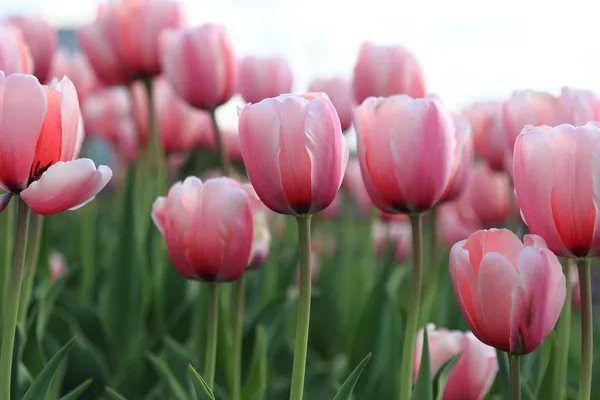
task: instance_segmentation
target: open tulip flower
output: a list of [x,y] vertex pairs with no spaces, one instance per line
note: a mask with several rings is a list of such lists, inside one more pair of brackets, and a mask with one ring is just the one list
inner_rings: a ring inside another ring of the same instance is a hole
[[467,324],[478,339],[489,345],[512,354],[527,354],[535,350],[555,326],[566,297],[566,280],[557,257],[548,249],[544,240],[537,235],[525,235],[523,244],[512,231],[504,229],[492,229],[487,231],[477,231],[466,240],[460,241],[452,247],[450,255],[450,273],[456,296]]
[[78,155],[83,137],[83,131],[76,90],[67,77],[50,86],[43,86],[31,75],[13,74],[5,77],[0,71],[0,186],[8,192],[2,196],[0,209],[4,209],[13,195],[20,195],[23,200],[31,209],[39,214],[53,214],[80,207],[91,200],[109,182],[113,172],[106,166],[96,167],[91,159],[75,159]]

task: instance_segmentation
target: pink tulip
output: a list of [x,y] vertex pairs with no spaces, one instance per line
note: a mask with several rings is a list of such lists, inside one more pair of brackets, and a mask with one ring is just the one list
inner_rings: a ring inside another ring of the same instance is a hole
[[198,28],[188,29],[176,32],[165,32],[162,38],[163,42],[162,60],[165,76],[173,86],[176,93],[193,106],[201,109],[212,110],[229,100],[235,92],[236,86],[236,61],[224,28],[216,25],[209,24]]
[[513,171],[515,192],[519,202],[522,217],[532,233],[543,236],[550,248],[556,255],[576,258],[597,256],[600,252],[600,214],[595,206],[600,203],[600,193],[597,188],[600,177],[600,163],[597,150],[600,145],[600,126],[595,123],[589,123],[583,126],[560,125],[554,128],[546,126],[525,128],[515,144]]
[[502,102],[487,102],[477,103],[466,109],[461,113],[469,120],[472,130],[475,153],[486,162],[491,169],[498,171],[504,170],[507,156],[506,140],[505,136],[504,123],[502,117]]
[[243,157],[241,149],[239,134],[237,126],[233,128],[226,128],[220,130],[222,136],[223,142],[223,146],[225,150],[225,154],[229,161],[233,163],[243,163]]
[[[318,277],[320,270],[320,259],[319,254],[315,251],[311,249],[310,256],[310,277],[311,283],[315,283]],[[295,284],[299,287],[300,285],[300,268],[299,264],[296,268]]]
[[[183,152],[202,147],[205,143],[210,143],[215,146],[214,128],[210,114],[201,110],[194,109],[176,94],[168,82],[164,78],[160,77],[154,80],[154,105],[157,113],[156,120],[163,147],[167,153],[176,152]],[[139,130],[142,145],[147,145],[149,139],[148,132],[148,101],[145,89],[140,81],[131,85],[134,99],[132,113]]]
[[134,139],[137,147],[137,129],[132,118],[132,104],[128,90],[123,87],[111,87],[92,94],[88,97],[83,105],[82,110],[87,133],[99,136],[116,145],[123,136],[126,136]]
[[563,87],[559,99],[560,118],[562,123],[566,123],[578,126],[583,125],[591,121],[600,121],[600,101],[593,92],[587,90],[583,90],[566,87]]
[[352,122],[355,105],[352,83],[342,78],[332,78],[330,79],[318,79],[312,82],[309,87],[309,92],[323,92],[328,95],[338,114],[343,132],[350,128]]
[[119,4],[103,3],[98,10],[98,15],[95,21],[80,28],[77,33],[78,41],[96,75],[106,86],[128,84],[134,79],[134,71],[129,68],[125,61],[118,37],[118,24],[117,15],[119,12]]
[[463,205],[460,200],[443,204],[439,206],[437,213],[438,222],[437,223],[438,236],[443,244],[450,247],[457,242],[465,239],[482,227],[477,225],[477,221],[472,216],[472,212],[468,209],[466,215],[464,211],[465,205]]
[[36,15],[15,15],[7,18],[7,21],[18,28],[21,32],[23,37],[29,48],[33,60],[34,74],[40,82],[47,83],[51,78],[50,73],[52,58],[57,46],[57,36],[55,31],[48,21],[41,17]]
[[8,23],[0,23],[0,68],[5,74],[22,73],[28,74],[33,72],[33,59],[30,52],[29,47],[23,38],[19,30]]
[[137,76],[150,77],[160,74],[161,70],[159,47],[159,39],[163,30],[170,29],[176,29],[182,26],[183,22],[182,13],[178,2],[169,0],[125,0],[118,6],[117,18],[118,24],[117,28],[119,43],[122,49],[121,53],[127,65]]
[[258,269],[263,265],[267,258],[269,253],[271,241],[271,234],[268,225],[268,215],[270,211],[260,200],[251,184],[246,184],[242,186],[246,192],[250,200],[253,218],[253,230],[254,234],[253,238],[251,255],[248,267],[250,269]]
[[438,203],[446,191],[451,179],[456,156],[456,145],[455,128],[451,115],[436,98],[414,99],[404,95],[399,95],[386,98],[369,98],[356,109],[354,121],[357,137],[357,148],[363,178],[368,191],[375,205],[385,212],[394,213],[421,212],[430,209]]
[[204,182],[195,177],[188,177],[182,182],[175,183],[170,189],[167,197],[159,197],[153,204],[152,217],[157,227],[165,238],[172,262],[177,271],[185,278],[213,282],[234,281],[242,275],[250,260],[253,238],[253,222],[249,196],[238,182],[229,178],[220,178],[210,179]]
[[291,92],[293,81],[293,74],[291,68],[284,58],[274,56],[265,58],[247,57],[240,62],[238,72],[238,82],[239,92],[246,102],[256,103],[266,98],[275,97],[281,94]]
[[81,53],[73,53],[60,49],[54,53],[50,76],[53,78],[61,79],[63,76],[67,76],[73,83],[77,91],[79,101],[82,106],[87,98],[93,91],[99,90],[100,85],[85,56]]
[[[482,400],[491,387],[498,370],[498,364],[495,350],[480,341],[470,332],[450,331],[443,329],[437,330],[433,324],[428,324],[427,328],[432,377],[436,375],[442,366],[454,356],[461,354],[458,360],[450,372],[444,390],[442,400]],[[423,349],[424,333],[420,330],[417,337],[417,343],[415,347],[414,372],[415,380],[418,375]]]
[[473,172],[467,186],[464,194],[459,201],[461,211],[467,218],[471,218],[476,226],[484,228],[490,228],[503,226],[506,223],[510,213],[512,192],[510,185],[510,178],[506,173],[493,171],[484,164],[480,164],[473,168]]
[[107,166],[96,167],[91,159],[75,159],[78,155],[83,137],[83,131],[76,91],[72,83],[66,78],[49,87],[40,85],[36,78],[30,75],[13,74],[6,77],[0,70],[0,135],[0,185],[6,192],[0,201],[2,210],[8,203],[12,195],[20,195],[22,199],[33,211],[44,215],[53,214],[80,207],[93,199],[98,192],[107,184],[113,174]]
[[372,232],[374,253],[379,257],[383,256],[390,245],[394,245],[394,260],[397,262],[402,262],[408,259],[411,253],[412,243],[412,234],[410,222],[407,217],[403,215],[406,219],[393,221],[384,221],[379,219],[374,222]]
[[344,187],[351,197],[358,205],[360,210],[364,216],[368,216],[373,208],[373,203],[370,198],[366,188],[361,174],[359,161],[355,158],[350,158],[346,168],[345,176],[343,182]]
[[423,72],[415,56],[408,50],[402,46],[380,46],[367,42],[360,47],[358,59],[354,68],[354,91],[356,100],[359,104],[369,97],[386,97],[403,94],[416,98],[425,97],[425,86]]
[[50,282],[53,283],[62,278],[68,272],[67,263],[65,258],[63,254],[57,251],[51,251],[49,258],[49,274]]
[[456,141],[455,155],[452,178],[446,192],[441,200],[445,202],[455,200],[464,190],[470,177],[473,163],[473,142],[471,134],[471,128],[468,120],[462,116],[454,115],[453,117],[455,129]]
[[450,273],[456,296],[467,324],[479,340],[498,349],[514,354],[527,354],[535,350],[554,327],[564,304],[566,295],[566,280],[557,257],[547,248],[544,239],[535,235],[525,235],[523,244],[514,233],[505,229],[486,231],[478,231],[465,240],[457,243],[452,247],[450,255]]
[[510,99],[505,102],[503,106],[503,117],[506,134],[506,142],[508,146],[509,153],[513,152],[515,142],[521,131],[527,125],[549,125],[553,126],[559,124],[559,116],[558,99],[554,96],[548,93],[527,90],[514,92]]
[[282,95],[264,100],[258,103],[246,105],[240,112],[239,125],[240,146],[249,178],[260,199],[273,211],[284,214],[314,214],[326,208],[333,202],[342,181],[349,154],[345,138],[342,134],[338,116],[333,105],[324,93],[309,93],[301,95]]

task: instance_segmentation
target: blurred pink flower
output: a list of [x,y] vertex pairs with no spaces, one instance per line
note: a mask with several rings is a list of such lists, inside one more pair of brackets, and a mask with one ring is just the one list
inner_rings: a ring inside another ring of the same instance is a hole
[[281,57],[275,56],[262,58],[256,57],[247,57],[241,60],[238,67],[238,83],[239,92],[246,102],[256,103],[266,98],[275,97],[281,94],[292,92],[293,76],[291,68],[287,61]]
[[336,109],[340,120],[342,131],[345,132],[352,124],[354,110],[356,106],[353,90],[352,83],[342,78],[337,77],[327,79],[323,78],[314,80],[309,87],[309,92],[323,92],[327,94]]
[[343,186],[350,196],[357,204],[364,217],[367,217],[373,208],[373,203],[368,193],[363,180],[358,159],[351,157],[348,162],[343,182]]
[[28,74],[33,72],[33,59],[30,52],[29,47],[23,38],[21,32],[15,27],[5,22],[0,22],[0,69],[7,75],[14,73],[21,73]]
[[60,49],[55,52],[52,62],[52,66],[50,76],[52,78],[60,79],[66,75],[73,83],[76,88],[80,105],[83,105],[89,94],[101,88],[96,76],[86,58],[82,53],[73,53],[66,50]]
[[497,171],[503,171],[507,160],[507,150],[504,126],[502,115],[502,103],[491,101],[474,104],[462,111],[462,115],[466,117],[469,121],[473,132],[473,140],[475,153],[486,162],[491,169]]
[[63,254],[57,251],[53,250],[50,254],[49,259],[49,278],[51,283],[55,282],[64,276],[68,271],[67,263],[65,258]]
[[600,121],[600,99],[592,92],[588,90],[584,90],[567,87],[562,87],[558,105],[560,110],[560,115],[561,123],[567,123],[576,126],[584,125],[588,122],[593,121]]

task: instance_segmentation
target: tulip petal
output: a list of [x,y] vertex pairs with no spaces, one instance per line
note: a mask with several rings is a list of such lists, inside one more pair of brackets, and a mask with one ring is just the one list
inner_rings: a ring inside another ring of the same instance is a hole
[[21,197],[32,210],[43,215],[54,214],[78,208],[90,201],[104,188],[112,176],[112,171],[107,166],[100,166],[96,169],[94,162],[89,159],[79,159],[68,162],[58,162],[45,171],[39,180],[32,183],[28,188],[21,192]]
[[72,161],[77,155],[78,147],[83,135],[83,131],[80,127],[80,113],[78,96],[74,85],[67,77],[63,77],[59,84],[58,88],[61,93],[61,102],[60,106],[61,110],[62,146],[60,161]]
[[469,253],[470,264],[477,274],[479,274],[480,265],[486,253],[495,252],[502,254],[513,266],[516,272],[517,268],[517,259],[524,246],[515,234],[506,229],[491,229],[478,231],[469,237],[464,247]]
[[0,212],[4,211],[4,210],[8,205],[11,199],[13,194],[9,192],[10,193],[7,193],[0,195]]
[[543,340],[555,326],[566,298],[566,279],[563,273],[562,268],[556,256],[547,249],[537,249],[527,246],[519,256],[518,263],[519,273],[527,289],[528,297],[527,312],[521,315],[522,319],[511,321],[511,337],[521,336],[524,355],[536,349]]
[[5,188],[17,193],[26,188],[33,162],[36,145],[44,119],[46,111],[46,97],[43,89],[35,77],[31,75],[13,74],[5,78],[0,72],[0,181]]
[[509,340],[511,331],[510,327],[512,305],[513,303],[512,294],[514,290],[523,287],[523,282],[517,271],[507,258],[500,254],[492,252],[484,255],[481,262],[478,279],[477,296],[478,301],[477,306],[485,337],[484,342],[494,347],[507,351],[511,350]]
[[158,197],[153,204],[152,209],[152,214],[151,212],[152,219],[156,226],[163,236],[165,236],[166,225],[167,223],[166,219],[167,219],[166,211],[167,197]]

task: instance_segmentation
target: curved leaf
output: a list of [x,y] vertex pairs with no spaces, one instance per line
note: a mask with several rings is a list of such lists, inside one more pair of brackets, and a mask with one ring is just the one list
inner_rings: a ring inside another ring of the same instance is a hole
[[424,329],[423,348],[419,372],[415,386],[412,393],[411,400],[433,400],[432,382],[430,360],[428,337],[427,329]]
[[203,398],[202,393],[211,400],[215,400],[215,397],[212,391],[208,385],[197,371],[193,367],[190,363],[189,366],[189,370],[192,380],[198,399]]
[[60,400],[76,400],[90,385],[92,383],[92,379],[88,379],[81,384],[70,392],[61,398]]
[[159,358],[152,354],[148,354],[147,356],[166,386],[170,387],[170,391],[175,398],[179,400],[189,400],[189,399],[185,391],[181,385],[177,380],[165,362]]
[[335,396],[333,400],[349,400],[356,384],[366,365],[371,357],[371,353],[369,353],[363,359],[351,373],[339,389]]

